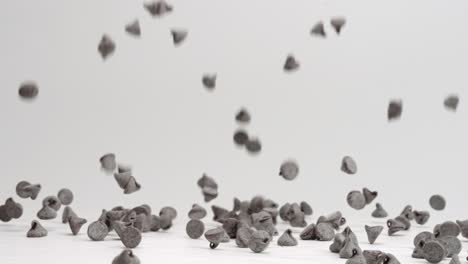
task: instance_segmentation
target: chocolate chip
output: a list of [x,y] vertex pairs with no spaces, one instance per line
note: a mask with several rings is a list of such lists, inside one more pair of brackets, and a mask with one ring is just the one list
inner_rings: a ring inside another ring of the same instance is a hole
[[59,191],[57,196],[61,203],[61,204],[66,205],[70,205],[72,202],[74,198],[73,192],[71,190],[64,188]]
[[32,238],[36,238],[43,237],[47,236],[48,232],[38,221],[34,220],[35,221],[32,221],[30,230],[27,233],[27,237]]
[[68,219],[71,217],[77,217],[76,213],[73,211],[71,207],[67,206],[66,206],[63,211],[62,216],[62,223],[64,224],[68,223]]
[[261,143],[258,138],[249,138],[249,139],[245,144],[245,146],[248,152],[252,154],[257,154],[262,150],[262,146]]
[[49,207],[56,211],[57,211],[60,209],[61,205],[61,203],[59,199],[55,196],[48,196],[43,199],[42,204],[45,207]]
[[344,156],[341,163],[341,170],[346,173],[352,175],[357,173],[357,167],[356,163],[353,158],[349,156]]
[[158,1],[153,1],[149,3],[145,3],[144,6],[147,11],[154,17],[160,17],[170,13],[173,11],[173,7],[165,1],[164,0],[160,0]]
[[138,20],[134,20],[125,26],[125,31],[129,34],[137,37],[141,36],[141,30],[140,25]]
[[94,241],[103,241],[108,234],[109,233],[108,226],[104,223],[100,221],[95,221],[88,226],[87,234],[90,239]]
[[82,226],[87,223],[87,220],[83,218],[71,216],[70,218],[69,216],[69,225],[73,235],[77,235],[79,232]]
[[361,192],[357,191],[350,191],[352,192],[348,193],[346,200],[349,206],[353,208],[353,209],[360,210],[364,208],[366,204],[366,200],[364,195]]
[[102,37],[98,46],[98,50],[100,54],[103,59],[107,59],[109,56],[113,54],[116,48],[116,46],[114,42],[110,37],[110,36],[104,34]]
[[434,233],[437,238],[448,236],[452,236],[457,237],[460,233],[460,227],[454,222],[450,221],[446,221],[438,226],[438,228],[434,228]]
[[462,246],[461,242],[457,237],[451,236],[445,236],[437,239],[445,248],[447,252],[447,257],[451,257],[455,255],[457,255],[461,252]]
[[405,224],[401,222],[394,219],[389,219],[387,222],[388,231],[388,235],[391,236],[400,231],[405,230]]
[[235,115],[235,119],[238,123],[245,124],[249,123],[251,121],[251,117],[248,111],[244,108],[243,108],[238,111],[239,112]]
[[188,217],[191,219],[195,219],[199,220],[204,218],[207,214],[207,211],[201,206],[197,204],[194,204],[188,214]]
[[181,45],[184,42],[188,35],[188,31],[183,29],[172,29],[171,32],[172,37],[174,45],[177,46]]
[[125,249],[119,255],[114,258],[112,264],[140,264],[140,261],[138,257],[134,255],[132,251],[127,249]]
[[459,103],[459,99],[458,95],[455,95],[454,94],[447,96],[444,100],[444,105],[447,110],[456,111]]
[[300,66],[300,64],[292,54],[288,55],[284,64],[283,69],[286,72],[290,72],[298,70]]
[[446,256],[446,254],[445,250],[443,246],[440,242],[433,240],[425,243],[423,249],[424,258],[429,262],[432,263],[438,263],[442,261]]
[[6,207],[4,205],[0,205],[0,220],[3,222],[7,222],[11,221],[12,218],[9,216],[8,215],[6,211]]
[[242,224],[240,224],[236,234],[236,245],[241,248],[246,248],[248,247],[248,243],[250,240],[254,231],[246,225]]
[[27,81],[27,82],[22,83],[19,88],[18,93],[21,98],[27,100],[31,100],[37,97],[39,90],[37,84],[31,81]]
[[42,220],[46,220],[55,219],[57,215],[57,213],[55,210],[48,206],[44,206],[43,208],[38,211],[37,216],[38,218]]
[[376,209],[372,212],[372,216],[376,218],[385,218],[389,215],[388,214],[385,209],[384,209],[380,203],[376,203]]
[[173,220],[177,217],[177,210],[175,208],[168,206],[164,207],[160,210],[159,216],[167,215],[168,216]]
[[16,192],[19,197],[24,198],[30,198],[34,201],[37,197],[41,189],[41,185],[39,184],[30,184],[30,183],[26,181],[22,181],[18,183],[16,187]]
[[332,228],[331,224],[327,223],[318,223],[316,226],[315,231],[316,239],[322,241],[332,241],[335,235],[334,229]]
[[235,132],[233,138],[235,144],[241,146],[243,146],[248,142],[249,138],[248,134],[245,130],[241,129],[240,129],[236,131]]
[[214,90],[216,87],[217,75],[215,74],[204,74],[202,78],[202,83],[204,87],[208,90]]
[[333,27],[337,34],[340,34],[342,29],[346,23],[346,19],[343,17],[332,17],[330,23],[332,27]]
[[116,159],[115,154],[111,153],[107,153],[100,158],[99,161],[101,165],[102,170],[103,170],[109,173],[113,173],[117,167]]
[[268,246],[271,241],[271,237],[269,233],[265,231],[261,230],[259,231],[254,231],[251,238],[248,243],[248,247],[254,252],[256,253],[260,253],[264,251]]
[[368,240],[370,244],[374,244],[374,243],[383,230],[385,228],[382,226],[371,226],[365,225],[365,230],[367,234]]
[[23,214],[23,208],[21,204],[17,203],[12,199],[14,198],[8,198],[6,201],[4,206],[7,216],[13,219],[17,219],[21,217]]
[[[423,232],[421,232],[417,235],[415,237],[413,241],[413,243],[415,247],[421,246],[426,242],[435,239],[435,237],[431,232],[425,231]],[[423,243],[420,242],[422,241]]]
[[419,211],[415,210],[413,211],[415,219],[415,220],[418,224],[422,225],[426,224],[430,217],[430,213],[427,211]]
[[368,204],[372,203],[373,200],[378,196],[378,192],[376,191],[371,191],[367,188],[363,188],[363,196],[364,194],[366,204]]
[[312,223],[313,224],[308,225],[300,234],[300,238],[303,240],[315,240],[317,239],[316,232],[316,225]]
[[299,168],[298,163],[292,160],[288,160],[284,162],[283,162],[280,167],[279,175],[285,179],[290,181],[295,179],[297,176],[299,172]]
[[119,236],[120,236],[121,240],[125,247],[129,248],[133,248],[137,247],[140,243],[142,239],[142,236],[140,230],[132,226],[127,226],[129,227],[124,228]]
[[387,113],[387,117],[389,121],[397,120],[401,118],[403,108],[401,100],[391,100],[388,107]]
[[286,247],[293,246],[297,246],[298,242],[296,238],[293,237],[291,229],[288,229],[278,238],[277,243],[280,246],[288,246]]
[[186,232],[189,237],[193,239],[197,239],[201,237],[203,235],[205,227],[202,221],[194,219],[193,219],[189,221],[186,226]]
[[461,233],[463,237],[468,238],[468,220],[462,220],[464,221],[458,220],[455,222],[459,225]]
[[434,195],[430,198],[429,202],[431,207],[435,210],[436,210],[440,211],[445,209],[446,205],[446,203],[445,198],[440,195]]
[[304,212],[305,215],[311,215],[313,214],[313,210],[312,208],[307,202],[303,201],[300,204],[301,211]]
[[220,227],[212,229],[211,229],[205,232],[204,236],[210,243],[210,248],[215,249],[219,244],[223,238],[225,233],[224,229]]
[[317,23],[312,27],[311,32],[312,35],[322,37],[326,37],[326,33],[325,31],[323,21],[322,23],[321,21]]

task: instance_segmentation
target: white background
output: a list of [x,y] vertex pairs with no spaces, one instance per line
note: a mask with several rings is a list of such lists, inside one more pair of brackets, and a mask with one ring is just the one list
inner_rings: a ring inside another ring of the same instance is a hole
[[[468,22],[466,1],[438,1],[434,0],[354,1],[271,1],[173,0],[174,12],[164,18],[154,19],[143,9],[141,1],[116,0],[84,1],[20,1],[2,0],[0,4],[0,165],[1,171],[0,200],[13,196],[16,183],[21,180],[42,184],[43,189],[37,201],[21,200],[25,210],[25,220],[29,221],[40,208],[40,200],[66,186],[75,192],[74,211],[90,219],[96,218],[102,209],[119,205],[132,206],[148,202],[156,212],[163,205],[173,205],[183,213],[195,202],[203,202],[196,181],[204,172],[218,180],[220,196],[213,202],[230,208],[234,195],[244,200],[260,193],[279,202],[307,200],[315,210],[315,217],[339,209],[347,215],[368,217],[374,205],[359,212],[350,210],[344,201],[348,191],[366,186],[379,191],[378,200],[394,216],[408,203],[419,209],[429,209],[428,198],[437,192],[447,197],[447,209],[438,215],[448,219],[468,217],[466,207],[468,113],[465,101],[468,82]],[[140,192],[125,197],[113,178],[100,172],[98,158],[106,152],[115,152],[119,162],[132,166],[136,178],[143,186]],[[237,126],[233,116],[242,106],[252,113],[252,123],[245,128],[263,142],[263,152],[253,157],[232,144],[232,135]],[[287,182],[277,175],[281,161],[295,158],[300,163],[300,175],[294,182]],[[18,86],[27,79],[37,82],[41,93],[31,104],[18,98]],[[103,62],[97,51],[98,43],[103,33],[109,34],[116,42],[116,53]],[[387,123],[386,114],[389,99],[403,99],[403,115],[401,121]],[[352,155],[358,163],[358,173],[350,177],[339,170],[343,155]],[[138,40],[124,33],[124,25],[136,18],[140,20],[143,36]],[[301,64],[300,71],[286,75],[282,68],[285,58],[292,52]],[[443,109],[443,98],[453,92],[461,97],[459,110],[455,113]],[[170,28],[186,28],[189,32],[187,40],[179,47],[173,47]],[[346,16],[348,22],[339,37],[329,27],[329,18],[338,15]],[[218,83],[215,92],[206,92],[201,83],[202,74],[218,73]],[[308,31],[320,19],[326,23],[327,39],[313,38]]]

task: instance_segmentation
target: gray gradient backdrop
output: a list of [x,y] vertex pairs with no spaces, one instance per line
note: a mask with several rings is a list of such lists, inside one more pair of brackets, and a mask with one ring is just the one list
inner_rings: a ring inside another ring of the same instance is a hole
[[[280,202],[308,200],[319,215],[339,208],[351,213],[345,202],[346,192],[367,186],[380,192],[379,201],[394,215],[408,202],[419,209],[428,209],[428,197],[434,193],[443,194],[448,199],[447,215],[462,217],[467,202],[468,118],[467,96],[468,78],[468,29],[467,2],[430,0],[357,1],[189,0],[172,0],[174,13],[161,19],[153,19],[142,7],[142,1],[118,0],[59,1],[55,0],[1,0],[0,5],[0,134],[1,200],[13,195],[15,186],[20,179],[44,185],[39,201],[21,200],[28,214],[33,214],[40,208],[40,199],[65,187],[71,188],[77,196],[73,206],[78,213],[89,217],[98,216],[101,209],[120,204],[128,206],[147,203],[157,209],[164,205],[173,205],[182,210],[188,209],[193,202],[203,202],[196,180],[205,172],[219,181],[220,197],[213,202],[230,208],[233,195],[246,200],[259,192]],[[106,152],[115,152],[120,162],[133,166],[135,176],[143,187],[140,192],[127,196],[123,195],[113,178],[100,172],[98,158]],[[235,147],[232,141],[232,133],[238,126],[234,121],[234,113],[244,105],[254,117],[247,129],[263,141],[263,153],[254,157]],[[319,20],[327,21],[334,15],[346,15],[348,23],[338,38],[327,25],[328,36],[326,40],[310,37],[310,28]],[[280,163],[287,158],[296,158],[300,164],[300,174],[296,181],[286,182],[277,175]],[[18,85],[25,80],[35,80],[40,87],[39,97],[32,104],[19,100],[17,93]],[[103,33],[108,33],[117,43],[116,53],[104,63],[97,53],[97,45]],[[392,97],[404,100],[404,113],[400,122],[386,122],[386,106]],[[360,167],[357,175],[349,176],[339,171],[342,155],[352,155]],[[178,48],[173,47],[169,31],[172,27],[189,29],[188,40]],[[212,94],[201,86],[201,75],[206,72],[218,72],[218,87]],[[457,113],[448,112],[442,106],[443,97],[451,93],[460,94],[461,104]],[[281,68],[288,53],[296,55],[302,68],[294,74],[284,74]],[[124,33],[123,25],[139,17],[142,29],[142,39],[133,38]],[[367,216],[373,210],[372,205],[361,212]]]

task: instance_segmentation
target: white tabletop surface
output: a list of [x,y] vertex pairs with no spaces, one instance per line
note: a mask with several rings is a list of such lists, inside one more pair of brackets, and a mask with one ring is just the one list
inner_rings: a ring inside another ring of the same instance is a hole
[[[178,218],[174,227],[168,231],[145,233],[142,242],[133,252],[140,258],[142,263],[166,263],[170,261],[174,263],[268,263],[312,263],[329,264],[345,263],[345,259],[340,259],[338,255],[330,253],[328,249],[331,242],[309,241],[299,240],[299,245],[295,247],[279,247],[276,243],[277,236],[264,253],[256,254],[245,248],[238,248],[233,240],[227,244],[222,244],[215,250],[210,249],[207,241],[203,238],[192,240],[185,233],[185,219]],[[125,248],[114,233],[110,235],[102,242],[94,242],[89,240],[86,234],[87,226],[83,227],[79,235],[72,236],[68,226],[62,224],[57,220],[47,222],[42,221],[43,225],[49,230],[49,236],[42,238],[26,238],[26,233],[29,227],[29,223],[21,221],[6,223],[0,223],[0,252],[2,264],[43,263],[49,264],[56,263],[78,264],[89,263],[111,263],[112,259]],[[385,225],[385,220],[373,219],[369,218],[350,222],[351,227],[358,237],[362,249],[371,249],[380,250],[391,253],[398,257],[401,263],[427,263],[426,261],[410,258],[413,248],[412,241],[414,236],[421,231],[430,230],[437,221],[433,219],[426,226],[413,225],[411,229],[390,237],[386,233],[387,227],[373,245],[368,244],[364,228],[364,224],[377,225]],[[463,249],[460,257],[465,259],[468,240],[462,237]],[[280,234],[288,227],[285,223],[279,223],[278,228]],[[207,228],[215,227],[217,224],[205,219]],[[298,239],[301,229],[293,228],[293,235]],[[448,259],[441,263],[449,263]]]

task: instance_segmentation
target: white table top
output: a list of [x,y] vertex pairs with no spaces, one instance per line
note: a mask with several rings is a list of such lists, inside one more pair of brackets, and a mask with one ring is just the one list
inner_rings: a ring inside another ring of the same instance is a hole
[[[238,248],[233,240],[227,244],[222,244],[215,250],[210,249],[207,241],[203,238],[192,240],[185,233],[185,225],[186,219],[177,219],[173,228],[168,231],[145,233],[142,241],[138,248],[134,249],[134,253],[139,257],[142,263],[165,263],[169,261],[176,263],[271,263],[313,263],[328,264],[345,263],[345,259],[339,259],[338,255],[329,252],[328,248],[331,242],[309,241],[299,240],[299,245],[295,247],[279,247],[276,243],[277,236],[264,253],[256,254],[247,249]],[[26,233],[29,228],[29,223],[22,221],[6,223],[0,223],[0,252],[2,264],[43,263],[51,264],[56,263],[80,264],[85,263],[111,263],[112,259],[125,248],[113,232],[102,242],[94,242],[89,240],[86,234],[87,226],[84,226],[78,236],[72,236],[68,226],[61,224],[57,219],[52,221],[42,221],[43,225],[49,230],[49,235],[44,238],[26,238]],[[362,249],[371,249],[380,250],[394,254],[403,263],[428,263],[424,260],[411,259],[413,237],[421,231],[430,230],[436,222],[432,221],[428,225],[422,226],[413,224],[411,229],[390,237],[386,233],[386,227],[374,245],[369,245],[364,228],[364,224],[375,225],[385,225],[385,220],[373,219],[362,220],[350,222],[350,226],[357,236]],[[460,257],[466,258],[467,239],[462,238],[463,250]],[[289,226],[281,222],[278,227],[280,234]],[[300,228],[293,228],[293,235],[299,239]],[[215,227],[217,223],[209,222],[205,219],[207,228]],[[449,263],[448,259],[442,263]]]

